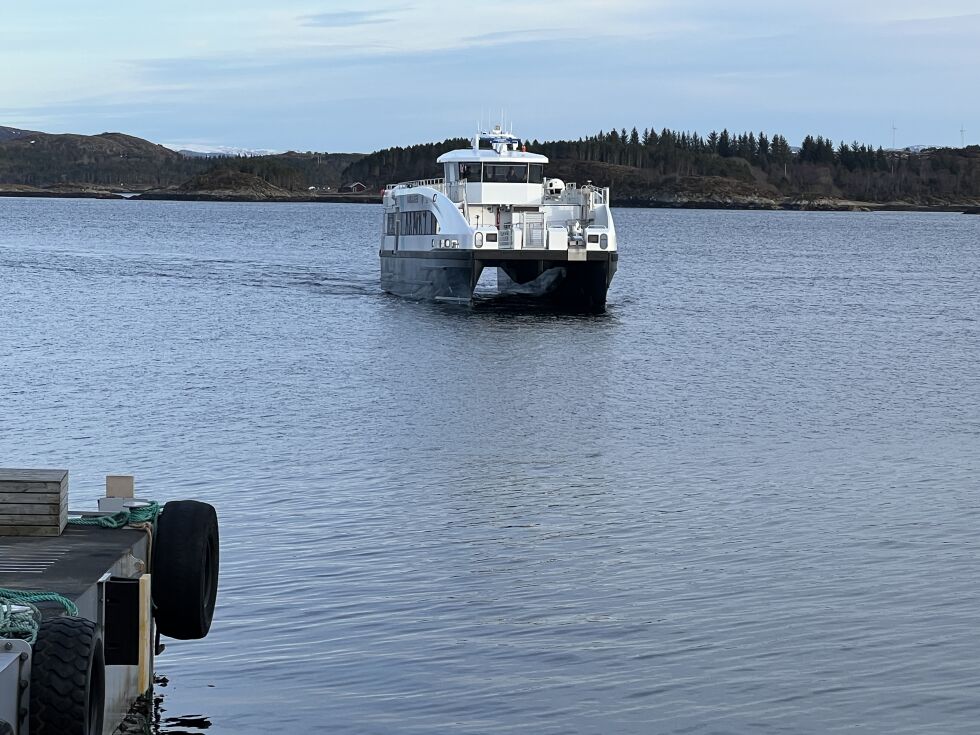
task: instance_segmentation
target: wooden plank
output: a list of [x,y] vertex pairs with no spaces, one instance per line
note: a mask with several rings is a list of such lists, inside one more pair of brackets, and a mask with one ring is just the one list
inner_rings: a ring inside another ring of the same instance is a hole
[[45,505],[63,505],[68,502],[68,495],[53,495],[50,493],[0,493],[0,504],[7,503],[41,503]]
[[59,507],[68,505],[68,497],[64,495],[36,494],[21,493],[13,494],[4,494],[0,493],[0,508],[8,505],[31,504],[40,504]]
[[149,692],[152,686],[153,662],[153,625],[151,592],[152,586],[150,574],[143,574],[139,579],[139,646],[138,669],[138,689],[141,694]]
[[0,481],[0,492],[4,492],[13,493],[17,492],[26,493],[56,493],[61,494],[66,492],[67,485],[57,482],[25,482],[12,480],[10,481]]
[[16,492],[5,492],[3,486],[0,484],[0,505],[7,503],[53,503],[62,504],[67,501],[67,496],[63,496],[57,492],[36,493]]
[[67,479],[68,470],[64,469],[29,469],[7,468],[0,468],[0,482],[10,481],[25,482],[49,482],[60,483]]
[[0,525],[45,525],[47,524],[56,525],[60,524],[61,514],[29,513],[5,514],[0,509]]
[[58,516],[62,515],[63,504],[58,503],[0,503],[0,515],[36,514]]

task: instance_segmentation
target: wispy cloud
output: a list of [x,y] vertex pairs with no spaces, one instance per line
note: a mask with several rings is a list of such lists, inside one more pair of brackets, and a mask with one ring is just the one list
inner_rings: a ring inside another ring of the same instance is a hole
[[469,43],[493,44],[502,43],[510,43],[536,40],[549,37],[549,32],[540,28],[539,30],[528,30],[516,31],[510,30],[485,33],[466,37],[465,41]]
[[386,23],[394,20],[393,13],[389,11],[337,11],[303,16],[302,25],[326,28],[337,28]]
[[[980,98],[969,94],[980,59],[978,0],[906,0],[823,0],[821,4],[746,0],[736,6],[719,0],[493,0],[491,14],[481,3],[447,3],[436,0],[374,0],[346,6],[319,0],[213,0],[178,15],[160,4],[128,3],[126,13],[105,11],[101,16],[68,2],[58,18],[43,17],[28,3],[12,4],[0,25],[5,68],[31,68],[31,75],[0,74],[0,123],[31,129],[88,132],[123,129],[153,139],[262,147],[364,150],[459,135],[483,109],[505,107],[528,137],[576,137],[596,130],[642,123],[704,131],[716,127],[775,130],[796,141],[808,133],[890,141],[892,119],[913,142],[959,140],[960,124],[979,131]],[[419,84],[388,84],[381,80],[438,78],[444,89],[467,90],[490,69],[498,80],[521,80],[481,88],[479,96],[423,94]],[[584,98],[586,102],[567,115],[562,100]]]

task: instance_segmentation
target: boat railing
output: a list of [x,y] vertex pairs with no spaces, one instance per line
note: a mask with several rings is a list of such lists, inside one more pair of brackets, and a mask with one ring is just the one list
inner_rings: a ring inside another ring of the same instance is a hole
[[546,198],[555,201],[573,203],[583,203],[588,201],[594,206],[608,203],[609,197],[609,189],[596,186],[590,183],[584,185],[580,187],[574,182],[566,182],[562,192],[556,196],[553,195]]
[[384,192],[402,188],[429,187],[434,188],[443,192],[446,183],[444,178],[433,178],[402,182],[387,185]]
[[443,178],[432,178],[402,182],[387,185],[384,191],[385,195],[394,194],[395,190],[422,187],[432,188],[446,195],[449,199],[455,203],[461,203],[465,201],[467,179],[456,181],[448,182]]

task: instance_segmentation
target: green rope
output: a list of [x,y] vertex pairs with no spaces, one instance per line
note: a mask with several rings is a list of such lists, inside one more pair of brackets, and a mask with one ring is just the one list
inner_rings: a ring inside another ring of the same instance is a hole
[[[74,602],[60,594],[40,591],[22,591],[0,588],[0,638],[9,637],[24,639],[31,644],[35,643],[41,620],[41,614],[35,603],[50,602],[60,604],[70,616],[78,616],[78,609]],[[14,610],[15,606],[23,609]]]
[[[37,607],[27,603],[16,603],[0,598],[0,638],[16,638],[25,640],[32,644],[35,642],[40,624],[40,612]],[[19,608],[15,610],[15,604]]]
[[[0,638],[7,637],[21,638],[33,644],[36,639],[41,617],[35,603],[44,602],[51,602],[61,604],[68,614],[73,616],[78,614],[78,609],[72,601],[60,594],[37,591],[22,591],[0,588]],[[160,504],[151,500],[145,507],[120,509],[117,513],[70,518],[68,522],[73,525],[92,526],[115,529],[138,523],[155,523],[161,511]],[[22,609],[14,609],[15,605]]]
[[87,516],[70,518],[68,523],[73,525],[96,526],[115,529],[124,527],[131,524],[150,522],[155,523],[160,512],[160,505],[154,501],[150,501],[148,506],[130,509],[124,509],[112,514]]

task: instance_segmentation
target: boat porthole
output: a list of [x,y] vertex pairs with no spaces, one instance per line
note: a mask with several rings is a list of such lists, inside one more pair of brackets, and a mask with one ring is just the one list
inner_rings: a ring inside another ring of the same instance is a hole
[[477,232],[474,236],[474,246],[477,248],[482,248],[483,244],[483,232]]

